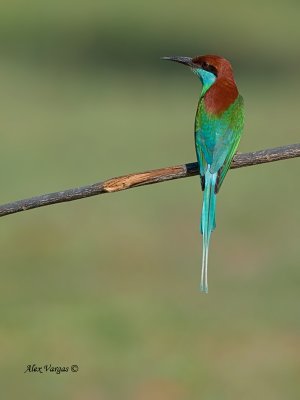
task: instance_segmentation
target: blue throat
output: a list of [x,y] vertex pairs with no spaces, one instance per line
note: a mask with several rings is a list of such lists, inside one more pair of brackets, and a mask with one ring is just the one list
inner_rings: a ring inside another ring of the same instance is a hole
[[217,78],[214,74],[210,72],[200,68],[198,69],[199,68],[195,69],[192,69],[193,73],[194,73],[199,77],[201,81],[203,86],[201,94],[202,97],[212,85],[213,85]]

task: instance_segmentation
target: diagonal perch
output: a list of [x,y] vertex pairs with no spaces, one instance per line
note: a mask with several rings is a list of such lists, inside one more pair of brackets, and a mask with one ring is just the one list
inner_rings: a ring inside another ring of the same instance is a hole
[[[114,178],[101,182],[86,186],[61,191],[42,195],[5,204],[0,206],[0,217],[11,214],[36,208],[58,203],[71,201],[92,196],[124,190],[140,186],[146,185],[182,178],[198,175],[199,172],[197,163],[189,163],[170,167],[162,168],[140,173],[126,175]],[[233,159],[231,166],[232,169],[254,165],[293,158],[300,157],[300,143],[250,153],[236,154]]]

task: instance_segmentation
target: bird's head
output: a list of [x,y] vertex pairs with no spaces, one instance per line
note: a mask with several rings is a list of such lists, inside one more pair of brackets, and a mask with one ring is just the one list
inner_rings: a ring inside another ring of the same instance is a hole
[[197,56],[193,58],[189,57],[175,56],[164,57],[161,59],[177,62],[185,65],[191,68],[191,69],[200,79],[202,83],[203,87],[202,94],[205,94],[210,87],[215,83],[217,79],[224,78],[233,81],[233,77],[232,68],[230,62],[224,58],[214,55],[206,55],[202,56]]

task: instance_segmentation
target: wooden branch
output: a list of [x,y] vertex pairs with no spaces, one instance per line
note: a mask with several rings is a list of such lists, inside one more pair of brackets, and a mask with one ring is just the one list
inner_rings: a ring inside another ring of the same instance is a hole
[[[198,175],[199,173],[197,162],[163,168],[135,174],[131,174],[114,178],[101,182],[86,186],[61,191],[42,195],[5,204],[0,206],[0,217],[11,214],[36,208],[58,203],[71,201],[92,196],[124,190],[140,186],[152,184],[182,178]],[[298,157],[300,157],[300,143],[291,145],[258,151],[250,153],[236,154],[232,162],[231,167],[232,169]]]

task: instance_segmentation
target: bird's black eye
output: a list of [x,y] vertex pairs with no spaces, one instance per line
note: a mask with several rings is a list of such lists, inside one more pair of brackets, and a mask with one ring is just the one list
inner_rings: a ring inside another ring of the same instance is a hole
[[203,69],[214,74],[216,77],[217,75],[217,69],[212,65],[206,62],[203,62],[201,66],[202,68]]

